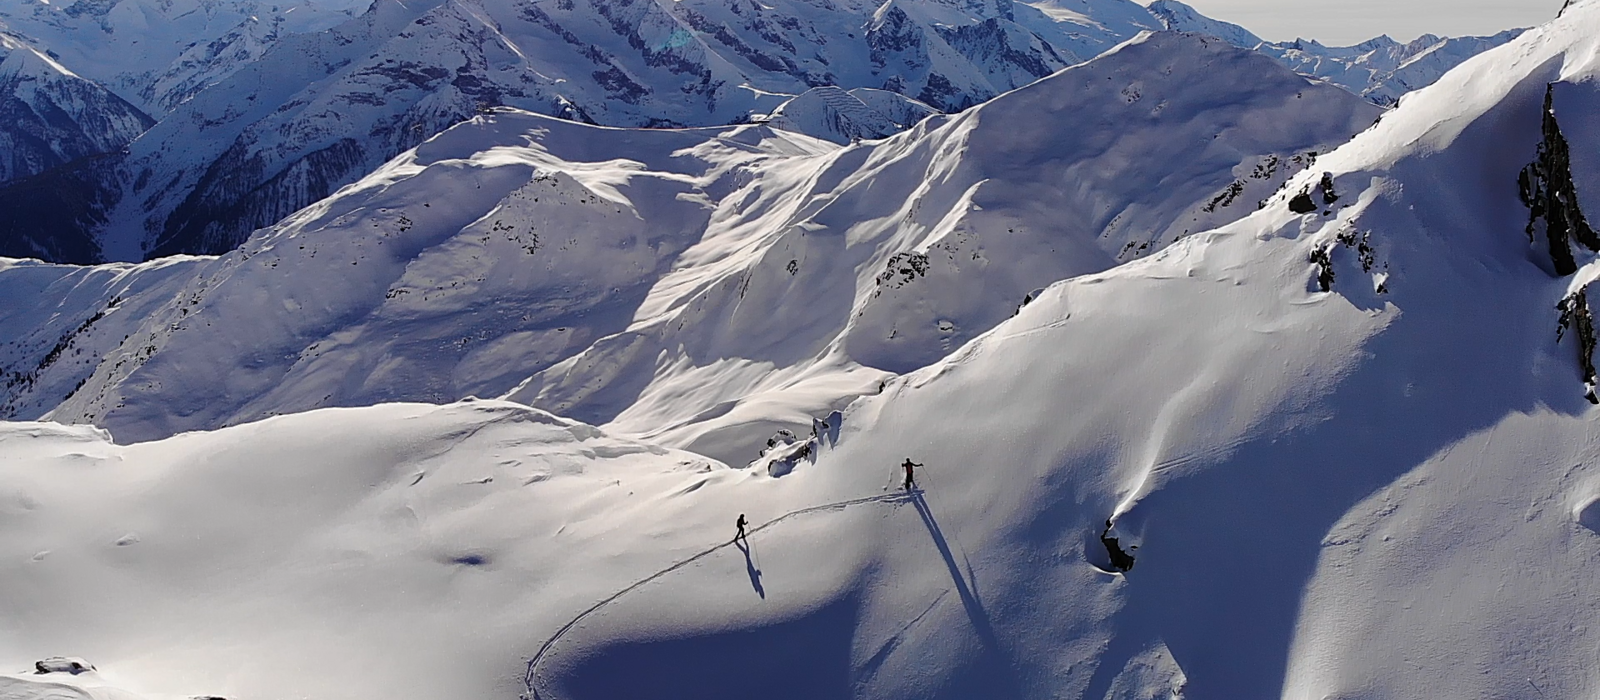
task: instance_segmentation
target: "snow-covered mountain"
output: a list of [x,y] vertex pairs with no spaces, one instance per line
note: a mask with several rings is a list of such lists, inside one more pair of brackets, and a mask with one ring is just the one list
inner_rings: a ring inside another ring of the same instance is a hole
[[[63,192],[60,197],[109,203],[86,234],[102,242],[101,257],[126,260],[182,252],[224,252],[259,227],[269,225],[367,173],[398,153],[487,106],[507,105],[558,116],[619,126],[708,125],[745,121],[775,109],[783,100],[817,86],[881,88],[913,97],[943,111],[965,108],[1103,51],[1124,37],[1083,30],[1093,19],[1059,23],[1027,5],[912,0],[886,4],[786,2],[759,8],[743,0],[601,2],[509,1],[397,3],[387,0],[331,31],[283,36],[223,81],[188,97],[119,162],[74,175],[90,192]],[[6,238],[30,230],[82,229],[84,218],[51,219],[48,213],[70,207],[44,207],[45,217],[0,232]],[[13,202],[18,193],[0,191],[0,207]],[[1127,0],[1096,0],[1096,5],[1117,6]]]
[[140,110],[91,81],[82,78],[15,37],[0,31],[0,182],[31,176],[71,161],[120,150],[155,122]]
[[258,58],[284,34],[320,31],[350,19],[366,8],[368,0],[317,0],[258,2],[251,0],[69,0],[54,2],[35,0],[0,0],[0,21],[45,49],[53,59],[138,105],[146,113],[160,117],[204,87],[224,82],[233,71]]
[[1432,84],[1449,70],[1467,59],[1511,41],[1524,30],[1514,29],[1484,37],[1440,37],[1426,34],[1404,45],[1385,35],[1350,47],[1327,47],[1314,40],[1301,39],[1291,42],[1267,42],[1240,26],[1206,17],[1178,0],[1158,0],[1147,7],[1167,29],[1207,34],[1219,37],[1243,48],[1253,48],[1268,54],[1302,75],[1327,81],[1361,95],[1379,105],[1392,106],[1406,93]]
[[880,139],[903,131],[939,111],[927,105],[893,92],[863,88],[846,91],[833,86],[814,88],[784,102],[764,122],[775,128],[800,133],[842,144],[864,139]]
[[1176,0],[1157,0],[1147,6],[1150,13],[1158,18],[1164,27],[1171,30],[1206,34],[1220,38],[1238,47],[1252,49],[1263,43],[1262,39],[1241,26],[1207,17],[1185,4]]
[[[0,255],[69,260],[97,260],[99,247],[92,228],[105,220],[93,212],[98,210],[95,192],[76,179],[57,176],[62,171],[90,172],[119,157],[119,152],[154,122],[149,116],[99,85],[77,75],[17,37],[5,33],[0,24],[0,183],[6,183],[12,195],[9,205],[0,209],[0,226],[10,230],[12,234],[0,237]],[[68,225],[45,227],[30,225],[42,215]]]
[[1489,49],[1508,43],[1524,30],[1513,29],[1492,36],[1445,38],[1427,34],[1407,43],[1400,43],[1385,35],[1351,47],[1327,47],[1313,40],[1301,39],[1291,42],[1261,44],[1257,49],[1276,57],[1287,66],[1303,74],[1318,77],[1362,95],[1380,105],[1394,105],[1406,93],[1431,84],[1456,65]]
[[[751,5],[750,0],[610,1],[504,0],[376,2],[361,16],[317,32],[350,9],[334,4],[309,13],[302,7],[217,2],[198,9],[162,5],[157,9],[192,25],[200,41],[177,48],[170,29],[143,29],[128,19],[148,0],[124,0],[78,11],[33,3],[4,12],[67,49],[67,57],[100,67],[107,85],[123,86],[166,118],[123,157],[54,173],[46,192],[0,188],[0,208],[22,212],[0,223],[0,241],[26,241],[45,232],[98,245],[61,247],[79,254],[61,261],[136,260],[178,253],[222,253],[250,235],[369,173],[388,159],[482,109],[499,105],[612,126],[722,125],[762,118],[792,98],[784,124],[834,141],[880,137],[914,123],[918,102],[943,112],[964,109],[1100,53],[1139,32],[1164,26],[1214,34],[1251,49],[1253,35],[1169,0],[1145,8],[1126,0],[1067,0],[1045,3],[939,0],[814,2],[803,0]],[[117,42],[86,41],[105,32],[163,46],[134,67],[106,61]],[[1343,58],[1329,62],[1285,61],[1361,92]],[[862,89],[890,91],[911,99],[865,109],[848,99],[820,99]],[[1436,58],[1406,74],[1407,85],[1423,83],[1450,61]]]
[[[51,417],[96,422],[125,437],[145,439],[325,406],[511,394],[535,406],[734,460],[780,427],[805,428],[811,415],[870,389],[879,378],[929,364],[1015,313],[1039,289],[1061,278],[1107,269],[1246,214],[1314,156],[1372,124],[1379,109],[1336,87],[1312,84],[1264,57],[1203,36],[1163,33],[1137,41],[955,117],[934,117],[889,140],[844,148],[762,125],[694,130],[617,131],[523,113],[497,112],[450,130],[222,258],[174,262],[151,269],[192,268],[181,292],[161,285],[141,312],[112,311],[113,285],[80,283],[81,268],[15,263],[19,278],[62,293],[102,290],[72,304],[73,312],[39,314],[12,346],[9,372],[36,378],[8,399],[12,417],[33,418],[74,392]],[[63,343],[107,358],[97,366],[40,362],[47,349]],[[661,422],[657,401],[698,401],[703,420]],[[790,404],[782,425],[744,422],[745,407]],[[688,400],[682,385],[725,387]],[[133,280],[146,268],[113,268]]]
[[[1590,1],[1455,69],[1267,196],[1263,207],[1118,265],[1114,252],[1143,234],[1097,222],[1094,206],[1131,213],[1141,231],[1171,231],[1183,217],[1144,198],[1199,184],[1143,170],[1152,141],[1170,147],[1162,167],[1251,157],[1242,145],[1339,104],[1374,109],[1327,85],[1282,93],[1292,76],[1261,56],[1174,34],[1155,35],[956,117],[937,117],[886,141],[844,148],[759,126],[680,131],[609,130],[505,111],[456,127],[232,254],[160,268],[187,279],[179,302],[138,330],[190,325],[152,342],[120,420],[164,414],[169,430],[278,378],[287,361],[352,386],[410,374],[470,328],[428,321],[422,295],[474,330],[567,304],[564,331],[529,333],[484,355],[486,367],[556,346],[621,305],[624,329],[558,374],[578,411],[622,405],[628,415],[599,428],[502,400],[324,409],[134,445],[86,425],[0,423],[0,579],[8,582],[0,660],[19,670],[52,655],[82,656],[98,670],[0,676],[0,693],[32,700],[122,689],[148,697],[514,697],[573,700],[643,696],[884,699],[1589,697],[1596,686],[1600,481],[1591,289],[1600,277],[1599,243],[1589,222],[1600,183],[1600,2]],[[795,412],[829,420],[784,441],[784,469],[767,470],[668,446],[715,444],[675,425],[785,426]],[[970,336],[954,293],[989,301],[989,287],[1036,257],[1059,278]],[[0,282],[29,275],[43,307],[76,285],[90,292],[153,274],[149,265],[76,269],[80,283],[47,284],[75,268],[11,262]],[[867,350],[909,366],[906,372],[814,363],[786,385],[760,383],[787,357]],[[466,303],[530,271],[549,276],[544,305]],[[385,338],[399,346],[434,326],[434,353],[387,353],[360,372],[347,348]],[[949,320],[962,334],[928,365],[919,354],[926,319]],[[299,321],[330,332],[313,351],[260,342]],[[1074,135],[1038,117],[1090,107],[1102,129]],[[312,264],[312,250],[344,271],[307,284],[275,270]],[[627,274],[654,280],[640,304],[595,300],[628,288]],[[398,280],[378,312],[340,302]],[[639,272],[681,236],[694,240],[658,272]],[[138,296],[130,296],[78,335],[87,343]],[[582,260],[599,257],[612,277],[585,287]],[[1128,136],[1090,155],[1070,147],[1119,130]],[[894,489],[909,458],[919,490]],[[136,397],[166,390],[171,414]],[[806,401],[845,396],[839,416]],[[626,231],[607,242],[572,239],[598,230]],[[1074,163],[1116,174],[1086,183]],[[886,319],[918,343],[880,336]],[[692,333],[654,335],[657,317]],[[119,350],[107,362],[139,363],[138,350]],[[1053,212],[1052,236],[1028,231]],[[784,209],[791,228],[755,213]]]
[[1156,0],[1147,8],[1167,29],[1208,34],[1222,38],[1237,46],[1256,49],[1274,57],[1296,72],[1341,86],[1383,106],[1394,106],[1404,94],[1431,84],[1449,70],[1467,59],[1511,41],[1524,30],[1514,29],[1484,37],[1440,37],[1426,34],[1404,45],[1385,35],[1350,47],[1327,47],[1314,40],[1298,39],[1292,42],[1267,42],[1240,26],[1206,17],[1178,0]]

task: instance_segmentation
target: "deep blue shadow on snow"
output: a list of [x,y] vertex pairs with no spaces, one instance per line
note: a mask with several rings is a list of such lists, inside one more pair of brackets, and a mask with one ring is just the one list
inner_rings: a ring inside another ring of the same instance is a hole
[[851,643],[857,622],[858,604],[853,597],[845,597],[796,619],[751,629],[642,641],[622,641],[603,646],[582,657],[558,677],[552,697],[564,700],[710,700],[714,699],[815,700],[852,697]]
[[939,693],[929,697],[946,698],[983,698],[991,700],[1020,697],[1015,668],[999,639],[990,616],[975,591],[975,581],[969,582],[958,565],[955,556],[922,491],[912,491],[912,502],[950,574],[953,585],[972,628],[982,646],[981,653],[960,669],[930,669],[930,673],[943,672],[948,674]]
[[[1277,699],[1284,692],[1303,599],[1314,576],[1330,530],[1358,504],[1453,445],[1514,415],[1546,411],[1578,417],[1592,408],[1583,400],[1575,348],[1565,344],[1551,348],[1556,317],[1540,272],[1509,254],[1496,262],[1513,270],[1495,270],[1462,254],[1448,262],[1466,271],[1459,280],[1503,294],[1495,304],[1466,304],[1486,297],[1482,291],[1467,295],[1453,288],[1400,289],[1396,299],[1404,315],[1361,349],[1369,355],[1326,396],[1316,398],[1314,410],[1327,412],[1288,434],[1249,441],[1195,473],[1164,484],[1119,519],[1119,531],[1143,533],[1137,566],[1125,576],[1127,606],[1115,617],[1115,634],[1084,696],[1102,698],[1131,658],[1158,643],[1164,643],[1187,677],[1185,697],[1194,700]],[[1538,366],[1567,367],[1571,371],[1535,372]],[[1449,222],[1431,222],[1433,230],[1450,230]],[[1511,244],[1521,246],[1514,228],[1506,233]],[[1324,303],[1347,303],[1331,296]]]

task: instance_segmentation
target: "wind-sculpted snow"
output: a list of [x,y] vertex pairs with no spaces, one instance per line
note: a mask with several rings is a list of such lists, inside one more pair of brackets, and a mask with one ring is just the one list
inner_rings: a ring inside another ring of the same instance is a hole
[[807,91],[781,104],[765,122],[775,128],[796,132],[842,144],[864,139],[880,139],[900,132],[939,111],[893,92],[860,88],[848,92],[834,87],[819,87]]
[[[450,130],[338,195],[260,234],[234,253],[195,265],[181,292],[172,295],[93,372],[54,379],[57,386],[86,382],[50,416],[105,425],[126,439],[146,439],[324,406],[507,395],[543,408],[743,464],[777,428],[799,429],[893,374],[926,366],[1014,314],[1033,292],[1065,277],[1099,271],[1153,252],[1193,232],[1242,217],[1311,158],[1370,124],[1378,110],[1337,88],[1311,85],[1265,58],[1201,36],[1153,35],[957,117],[936,117],[893,139],[846,148],[761,126],[681,131],[616,131],[503,110]],[[1072,115],[1076,129],[1053,128],[1054,115]]]
[[[904,373],[936,361],[1011,316],[1039,289],[1063,278],[1100,271],[1156,251],[1187,235],[1244,216],[1317,150],[1369,125],[1377,110],[1335,88],[1314,86],[1257,55],[1201,37],[1161,33],[941,123],[937,118],[873,148],[844,149],[818,174],[804,205],[778,220],[740,208],[721,224],[740,237],[711,235],[684,255],[727,260],[737,251],[751,257],[737,272],[707,276],[713,268],[684,266],[656,287],[628,331],[531,378],[512,397],[629,432],[700,450],[731,462],[751,459],[751,443],[780,427],[799,428],[838,405],[840,368]],[[651,385],[621,403],[596,388],[627,385],[643,373],[655,375]],[[777,426],[770,422],[771,406],[789,406],[790,418]],[[1047,115],[1073,115],[1075,129],[1058,129]],[[761,248],[745,253],[753,234],[766,239]],[[876,372],[852,381],[869,391]],[[698,397],[690,386],[717,386]]]
[[[460,304],[439,273],[468,288],[516,278],[525,192],[563,214],[558,241],[597,221],[685,241],[627,307],[626,329],[540,374],[522,388],[578,412],[624,411],[600,428],[502,400],[309,411],[152,442],[117,444],[103,430],[55,423],[0,423],[0,660],[17,669],[54,656],[81,657],[99,670],[57,680],[65,697],[102,676],[151,697],[642,697],[778,698],[1588,698],[1600,682],[1600,445],[1586,396],[1594,320],[1574,301],[1600,278],[1588,248],[1570,248],[1576,270],[1556,269],[1548,241],[1529,238],[1530,203],[1595,210],[1600,132],[1600,3],[1574,4],[1556,21],[1463,64],[1308,169],[1295,173],[1260,209],[1114,265],[1118,250],[1142,238],[1113,227],[1005,244],[991,219],[1039,220],[986,186],[1026,173],[1040,188],[1014,192],[1066,220],[1096,221],[1074,196],[1115,203],[1144,173],[1111,142],[1087,155],[1065,149],[1080,136],[995,118],[1044,107],[1116,121],[1133,141],[1159,124],[1177,162],[1204,162],[1213,142],[1247,165],[1246,128],[1275,105],[1357,104],[1350,117],[1374,108],[1329,86],[1278,95],[1267,58],[1173,34],[1156,35],[958,117],[935,117],[899,137],[843,148],[754,126],[729,131],[607,131],[519,113],[497,113],[450,131],[238,252],[194,267],[198,304],[158,327],[249,319],[199,342],[176,330],[146,367],[112,389],[128,402],[116,433],[152,424],[157,395],[145,387],[195,377],[184,389],[211,392],[161,418],[168,431],[278,375],[289,323],[323,324],[332,359],[340,348],[423,328],[357,328],[367,289],[395,289]],[[990,266],[1031,274],[1021,261],[1051,261],[1062,278],[1024,296],[1027,303],[930,362],[901,373],[870,370],[853,360],[875,304],[917,311],[894,291],[924,285],[918,298],[936,310],[950,287],[1000,284],[944,268],[961,222]],[[736,468],[658,445],[721,446],[818,405],[847,404],[781,470]],[[627,257],[646,241],[598,240],[540,274],[569,274],[575,295],[589,259]],[[304,246],[338,255],[314,282],[271,274],[272,262]],[[1148,214],[1139,235],[1180,230],[1210,199]],[[1128,65],[1163,66],[1108,110],[1099,96],[1123,94]],[[1115,182],[1082,178],[1072,164],[1126,161]],[[1557,193],[1525,203],[1526,168]],[[231,345],[260,350],[250,362],[217,361]],[[59,676],[0,678],[0,693]],[[895,493],[907,459],[918,489]],[[362,371],[327,372],[349,384],[371,382]],[[1055,259],[1038,242],[1077,241]],[[1250,112],[1230,90],[1257,89]],[[1043,145],[1031,160],[1016,157],[1024,142]]]

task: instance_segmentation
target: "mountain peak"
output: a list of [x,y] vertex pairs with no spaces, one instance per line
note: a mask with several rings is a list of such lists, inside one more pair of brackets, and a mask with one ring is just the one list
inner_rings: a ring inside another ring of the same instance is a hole
[[1221,38],[1230,43],[1241,48],[1251,49],[1262,43],[1261,39],[1241,26],[1207,17],[1201,14],[1190,6],[1176,0],[1157,0],[1148,6],[1149,11],[1160,19],[1168,30],[1202,33]]

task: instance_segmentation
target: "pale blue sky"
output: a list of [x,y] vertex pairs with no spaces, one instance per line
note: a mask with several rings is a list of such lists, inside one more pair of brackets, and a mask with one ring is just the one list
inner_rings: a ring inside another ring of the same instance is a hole
[[1353,44],[1383,33],[1405,42],[1423,33],[1447,35],[1492,34],[1504,29],[1537,25],[1554,17],[1564,0],[1182,0],[1204,14],[1241,25],[1267,40],[1290,40],[1298,37],[1313,38],[1331,45]]

